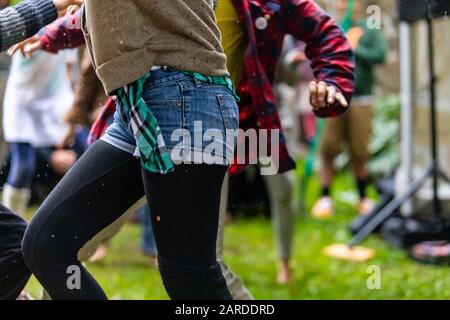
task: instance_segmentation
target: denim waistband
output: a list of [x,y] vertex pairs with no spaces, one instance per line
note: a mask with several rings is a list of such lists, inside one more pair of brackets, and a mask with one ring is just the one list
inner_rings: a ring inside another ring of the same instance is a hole
[[150,75],[148,79],[146,80],[145,87],[149,86],[153,86],[174,81],[189,80],[193,78],[172,68],[168,67],[159,67],[158,69],[154,69],[150,71]]

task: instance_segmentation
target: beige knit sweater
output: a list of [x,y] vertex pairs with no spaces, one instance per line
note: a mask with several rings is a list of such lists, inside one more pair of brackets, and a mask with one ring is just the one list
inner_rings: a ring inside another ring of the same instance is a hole
[[226,58],[221,45],[221,35],[216,23],[211,0],[85,0],[85,8],[83,26],[88,46],[96,72],[102,82],[106,92],[110,94],[115,90],[136,80],[143,76],[152,65],[166,65],[182,71],[191,71],[213,76],[228,75],[226,67]]

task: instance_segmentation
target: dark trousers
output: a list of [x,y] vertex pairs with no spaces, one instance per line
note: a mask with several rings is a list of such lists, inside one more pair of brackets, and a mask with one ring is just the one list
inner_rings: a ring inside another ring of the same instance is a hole
[[[114,147],[101,140],[94,143],[65,176],[43,203],[31,222],[25,234],[22,247],[25,260],[28,266],[53,299],[105,299],[106,295],[95,280],[77,259],[78,250],[95,235],[118,218],[146,193],[152,216],[152,223],[159,256],[159,269],[166,289],[172,299],[232,299],[216,259],[216,245],[221,188],[227,167],[216,165],[177,165],[174,171],[166,175],[153,174],[141,169],[140,162],[130,154]],[[78,277],[78,281],[70,275]]]
[[27,224],[22,218],[14,214],[7,208],[0,204],[0,300],[11,300],[16,299],[27,282],[31,274],[29,270],[25,264],[22,256],[21,245]]

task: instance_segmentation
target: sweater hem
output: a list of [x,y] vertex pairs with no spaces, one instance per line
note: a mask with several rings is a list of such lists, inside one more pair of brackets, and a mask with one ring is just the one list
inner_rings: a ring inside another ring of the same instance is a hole
[[[105,91],[108,95],[112,95],[116,90],[141,78],[149,71],[152,66],[167,66],[182,71],[198,72],[204,75],[213,76],[230,76],[224,64],[222,67],[212,62],[219,56],[216,54],[210,54],[211,64],[205,63],[200,64],[190,63],[190,61],[194,61],[198,59],[195,52],[186,54],[182,62],[175,62],[179,60],[175,54],[167,53],[154,53],[145,48],[124,54],[97,67],[96,72],[104,87]],[[210,65],[214,68],[204,68],[205,65]]]

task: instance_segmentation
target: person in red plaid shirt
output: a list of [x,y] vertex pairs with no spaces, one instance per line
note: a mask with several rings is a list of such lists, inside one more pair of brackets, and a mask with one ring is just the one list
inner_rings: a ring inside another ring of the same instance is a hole
[[[310,59],[316,80],[310,83],[310,100],[315,114],[320,117],[334,117],[344,113],[350,101],[354,88],[354,57],[351,47],[342,31],[330,17],[315,3],[309,0],[218,0],[216,12],[219,27],[223,36],[222,43],[228,58],[227,66],[231,73],[241,100],[239,104],[241,129],[266,129],[270,132],[279,132],[279,142],[271,156],[276,166],[276,172],[281,177],[296,166],[287,149],[272,88],[275,77],[276,66],[281,53],[284,36],[289,34],[306,43],[306,56]],[[53,32],[58,29],[62,31],[48,38],[48,33],[38,41],[28,43],[29,52],[41,47],[51,50],[75,45],[83,42],[81,30],[66,27],[71,24],[66,21],[53,28]],[[223,240],[219,231],[218,250],[218,258],[221,262],[227,283],[234,297],[238,299],[248,299],[252,297],[242,283],[223,262]],[[289,281],[291,277],[289,266],[290,248],[292,241],[293,223],[287,228],[278,228],[278,233],[283,232],[287,233],[287,248],[285,256],[280,256],[279,282],[284,283]],[[115,105],[111,97],[91,129],[93,139],[99,138],[108,126],[108,120],[115,112]],[[245,163],[238,163],[236,158],[229,171],[235,173],[244,170],[246,165],[258,161],[258,155],[250,152],[246,148]],[[282,226],[292,219],[293,210],[285,210],[285,216],[280,216],[277,224]],[[280,202],[281,192],[271,192],[271,202],[276,205]],[[290,185],[281,189],[285,195],[291,192]],[[272,150],[270,143],[271,139],[267,139],[267,150]],[[271,186],[268,177],[269,190],[278,189]],[[240,143],[244,143],[244,138],[240,137]],[[223,223],[224,210],[221,214]]]
[[[345,112],[354,90],[354,56],[350,45],[342,31],[335,23],[313,0],[223,0],[232,2],[240,21],[236,21],[245,31],[246,37],[240,40],[246,41],[244,61],[244,72],[240,77],[235,75],[238,94],[241,99],[239,104],[240,112],[240,125],[242,129],[254,128],[261,129],[280,129],[279,165],[278,174],[293,169],[295,165],[286,147],[272,89],[276,67],[281,52],[284,35],[289,34],[308,44],[305,51],[310,61],[317,81],[310,82],[311,102],[317,117],[335,117]],[[49,51],[54,50],[61,44],[61,48],[77,46],[84,42],[81,30],[73,26],[77,23],[64,21],[48,30],[54,33],[53,37],[44,36],[41,43],[35,42],[28,46],[28,53],[44,45]],[[238,165],[236,160],[229,172],[236,173],[243,169],[246,164]],[[93,128],[93,136],[101,136],[104,127],[99,124]],[[256,155],[247,155],[250,162],[255,159]],[[55,33],[58,29],[68,31]],[[113,105],[109,103],[109,108],[114,109]]]

